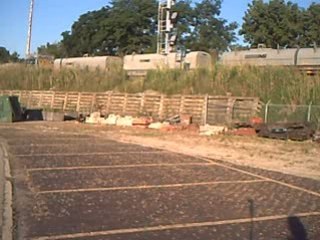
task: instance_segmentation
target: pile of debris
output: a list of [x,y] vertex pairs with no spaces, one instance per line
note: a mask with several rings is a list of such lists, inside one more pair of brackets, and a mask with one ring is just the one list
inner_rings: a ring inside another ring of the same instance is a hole
[[230,127],[219,125],[209,125],[199,126],[192,123],[192,116],[183,114],[179,115],[175,115],[169,118],[157,121],[151,117],[141,117],[123,116],[111,114],[106,117],[101,116],[100,112],[95,112],[85,118],[85,123],[112,125],[124,127],[132,127],[154,129],[167,132],[172,132],[186,130],[197,132],[202,136],[211,136],[223,134],[242,136],[256,136],[275,139],[286,140],[303,141],[312,139],[316,142],[320,142],[320,132],[315,132],[313,127],[308,123],[286,123],[268,124],[264,123],[261,117],[253,117],[247,122],[236,122]]
[[190,129],[198,129],[198,125],[192,124],[192,116],[188,115],[175,115],[172,117],[165,119],[161,121],[156,121],[151,117],[141,117],[123,116],[119,115],[111,114],[106,117],[101,116],[100,112],[95,112],[90,114],[90,116],[86,117],[84,121],[85,123],[94,124],[112,125],[124,127],[132,127],[143,128],[156,129],[164,131],[172,131]]

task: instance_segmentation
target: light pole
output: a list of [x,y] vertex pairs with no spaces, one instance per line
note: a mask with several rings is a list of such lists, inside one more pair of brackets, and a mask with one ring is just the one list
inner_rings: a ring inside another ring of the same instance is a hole
[[173,27],[173,25],[171,19],[171,10],[173,5],[175,5],[176,0],[165,0],[165,2],[162,0],[159,1],[158,20],[158,36],[157,53],[162,54],[169,54],[170,50],[170,35],[172,31]]
[[26,52],[26,58],[30,58],[31,56],[31,45],[32,29],[33,16],[34,4],[34,0],[31,0],[30,3],[29,19],[28,24],[28,33],[27,37]]

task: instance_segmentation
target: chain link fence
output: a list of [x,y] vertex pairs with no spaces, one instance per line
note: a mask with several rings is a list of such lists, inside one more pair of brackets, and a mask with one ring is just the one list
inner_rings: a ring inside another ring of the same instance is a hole
[[307,123],[311,123],[316,129],[320,129],[320,105],[315,105],[311,103],[308,105],[294,105],[274,104],[269,101],[268,103],[264,104],[260,112],[262,117],[266,123],[296,123],[300,122]]

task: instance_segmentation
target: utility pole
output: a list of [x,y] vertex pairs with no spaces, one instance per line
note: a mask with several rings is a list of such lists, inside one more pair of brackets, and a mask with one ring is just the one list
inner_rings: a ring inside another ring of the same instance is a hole
[[176,0],[161,0],[159,1],[158,18],[158,34],[157,49],[157,53],[160,54],[164,54],[166,55],[170,53],[171,45],[172,45],[170,39],[173,27],[172,21],[176,20],[171,18],[176,18],[178,14],[174,13],[172,15],[171,9],[173,8],[171,7],[175,5]]
[[28,33],[27,37],[26,52],[26,58],[30,58],[31,54],[31,46],[32,30],[33,15],[34,5],[34,0],[31,0],[30,3],[29,19],[28,24]]

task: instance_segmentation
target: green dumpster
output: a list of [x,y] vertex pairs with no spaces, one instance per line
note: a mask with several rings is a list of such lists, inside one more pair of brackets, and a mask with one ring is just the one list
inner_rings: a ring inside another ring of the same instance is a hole
[[0,122],[14,122],[23,120],[23,116],[18,97],[14,96],[0,96]]

